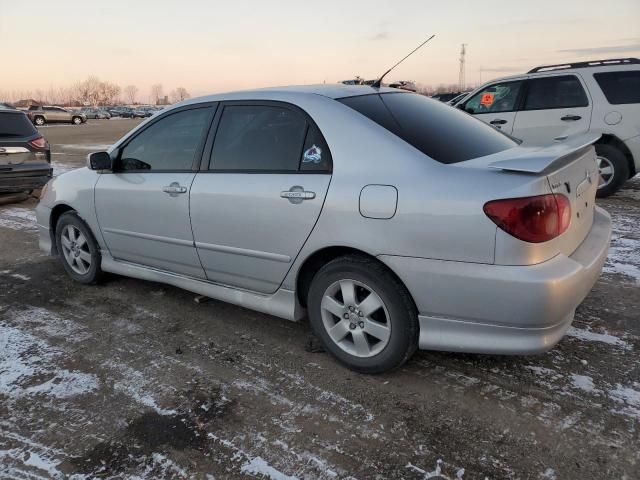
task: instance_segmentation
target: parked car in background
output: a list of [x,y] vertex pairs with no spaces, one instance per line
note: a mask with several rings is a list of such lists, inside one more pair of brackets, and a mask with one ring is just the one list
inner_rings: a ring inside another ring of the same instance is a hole
[[431,96],[432,99],[441,101],[442,102],[448,102],[453,99],[460,95],[463,92],[449,92],[445,93],[439,93]]
[[6,102],[0,102],[0,108],[7,109],[16,109],[16,108],[13,104]]
[[84,107],[80,109],[80,112],[84,114],[87,119],[111,119],[111,114],[107,110],[91,107]]
[[590,132],[602,135],[595,145],[600,173],[598,196],[605,197],[614,193],[630,178],[640,172],[640,60],[633,58],[624,58],[535,67],[525,74],[493,80],[477,89],[459,104],[459,108],[521,140],[525,146],[539,145],[544,146],[566,141],[573,136]]
[[76,112],[57,106],[38,106],[32,105],[29,109],[27,113],[29,117],[35,125],[40,126],[50,123],[71,123],[77,125],[79,125],[86,122],[87,118],[85,114],[80,112]]
[[42,187],[51,179],[52,171],[50,163],[50,149],[48,143],[37,130],[24,112],[14,109],[0,108],[0,193],[12,193],[35,190]]
[[415,82],[411,81],[400,81],[389,84],[389,87],[393,88],[397,88],[413,92],[417,91],[416,87]]
[[402,365],[417,348],[499,354],[529,354],[550,350],[568,330],[576,310],[595,282],[608,254],[611,224],[609,215],[595,205],[597,169],[592,135],[543,149],[520,147],[517,142],[459,110],[420,95],[395,89],[364,86],[323,85],[267,89],[201,97],[168,108],[131,131],[106,151],[90,154],[87,167],[66,173],[49,183],[36,210],[41,249],[58,255],[69,276],[80,283],[95,283],[104,271],[168,284],[295,321],[308,315],[312,327],[329,352],[351,368],[363,372],[382,372]]
[[452,99],[446,102],[447,104],[451,106],[455,106],[463,100],[471,92],[463,92]]

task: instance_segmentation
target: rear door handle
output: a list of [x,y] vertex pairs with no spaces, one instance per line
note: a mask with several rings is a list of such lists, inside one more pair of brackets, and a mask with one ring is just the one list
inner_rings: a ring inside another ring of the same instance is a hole
[[187,192],[187,187],[182,186],[177,182],[173,182],[168,186],[166,186],[162,187],[162,191],[170,195],[171,196],[175,196],[179,194],[182,194]]
[[507,120],[501,119],[497,119],[490,121],[490,124],[495,125],[502,125],[507,123]]
[[282,198],[288,199],[291,203],[298,204],[305,200],[314,199],[316,196],[315,192],[311,191],[305,191],[303,187],[297,185],[292,187],[287,191],[281,191],[280,196]]
[[566,115],[560,118],[563,121],[576,121],[581,119],[582,117],[578,115]]

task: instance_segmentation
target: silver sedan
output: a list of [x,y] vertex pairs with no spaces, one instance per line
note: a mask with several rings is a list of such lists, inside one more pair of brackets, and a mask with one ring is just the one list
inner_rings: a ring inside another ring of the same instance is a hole
[[37,211],[41,249],[58,256],[69,276],[81,283],[96,283],[104,271],[168,284],[294,321],[307,316],[317,336],[337,359],[359,372],[382,372],[402,365],[417,348],[497,354],[528,354],[546,351],[559,341],[572,322],[575,310],[597,280],[607,254],[611,228],[609,215],[594,204],[599,175],[592,145],[597,137],[577,138],[543,149],[519,147],[515,141],[465,113],[419,95],[386,88],[340,85],[267,89],[190,99],[147,119],[106,151],[89,155],[88,167],[67,173],[51,181],[44,190]]

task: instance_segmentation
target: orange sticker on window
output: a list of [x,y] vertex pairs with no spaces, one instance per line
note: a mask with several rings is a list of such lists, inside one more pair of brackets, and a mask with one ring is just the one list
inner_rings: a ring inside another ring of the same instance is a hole
[[492,105],[494,101],[494,94],[492,93],[484,93],[482,96],[481,101],[481,105],[488,106]]

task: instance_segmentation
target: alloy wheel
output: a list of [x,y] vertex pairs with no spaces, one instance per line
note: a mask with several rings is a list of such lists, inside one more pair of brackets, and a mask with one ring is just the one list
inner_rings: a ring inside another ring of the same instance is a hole
[[61,244],[65,260],[73,271],[81,275],[87,274],[92,265],[92,258],[87,240],[84,234],[74,225],[66,225],[63,230],[61,236]]
[[612,181],[614,177],[614,167],[611,161],[605,157],[599,156],[597,158],[598,169],[599,167],[600,178],[598,186],[599,189],[603,188],[609,185]]
[[387,309],[381,297],[369,286],[359,281],[347,279],[334,282],[326,289],[321,302],[321,313],[322,321],[327,333],[333,342],[344,351],[356,357],[366,358],[374,356],[381,352],[388,344],[391,336],[391,320]]

